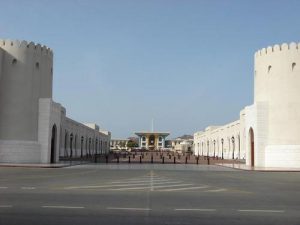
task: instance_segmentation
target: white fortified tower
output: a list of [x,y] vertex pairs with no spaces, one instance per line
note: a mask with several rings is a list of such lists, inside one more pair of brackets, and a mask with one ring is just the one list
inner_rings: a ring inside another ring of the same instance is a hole
[[276,45],[272,47],[264,48],[255,53],[254,84],[254,105],[246,107],[246,122],[248,125],[248,151],[247,164],[250,165],[272,167],[276,167],[280,166],[287,167],[295,167],[299,166],[300,158],[300,44],[292,43],[288,44]]
[[64,158],[81,158],[95,154],[103,154],[108,152],[111,134],[107,131],[103,131],[99,130],[99,126],[95,124],[89,124],[85,125],[71,119],[66,116],[66,110],[61,104],[54,102],[52,98],[53,64],[53,52],[47,47],[30,42],[22,41],[0,40],[0,163],[55,163]]
[[38,122],[39,98],[52,98],[52,84],[53,62],[53,55],[51,50],[47,47],[31,43],[6,40],[0,40],[0,49],[2,49],[0,53],[0,70],[1,74],[0,87],[0,103],[1,107],[0,112],[0,140],[21,140],[36,141],[38,137],[37,126],[38,128]]
[[[0,134],[0,162],[49,162],[50,158],[47,147],[44,143],[48,143],[52,140],[47,140],[49,129],[47,126],[46,120],[42,120],[43,116],[45,117],[46,107],[45,101],[52,104],[52,85],[53,63],[53,52],[48,48],[39,44],[29,43],[25,41],[0,40]],[[54,155],[52,161],[56,161],[59,155]]]

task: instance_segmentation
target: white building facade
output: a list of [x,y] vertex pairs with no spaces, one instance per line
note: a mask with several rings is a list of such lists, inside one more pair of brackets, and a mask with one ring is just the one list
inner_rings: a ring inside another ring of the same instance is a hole
[[129,139],[117,139],[113,138],[115,139],[111,139],[110,144],[110,149],[113,150],[126,150],[127,152],[128,148],[129,147],[127,147]]
[[59,161],[59,157],[81,157],[88,155],[99,153],[104,153],[109,152],[110,132],[100,131],[99,126],[95,124],[83,124],[75,121],[67,117],[65,108],[52,100],[53,60],[53,54],[52,50],[44,46],[30,42],[22,41],[0,40],[0,162],[11,163],[54,163]]
[[193,139],[189,139],[175,138],[177,139],[170,140],[171,146],[172,151],[180,153],[194,152],[194,143],[193,145],[194,140]]
[[145,131],[141,132],[136,132],[135,134],[138,136],[139,140],[139,148],[147,150],[162,150],[166,147],[165,146],[166,137],[171,133],[167,132],[158,132],[150,131],[152,132]]
[[216,127],[208,127],[204,132],[196,132],[194,135],[194,145],[196,154],[213,155],[226,158],[246,158],[246,165],[260,167],[271,167],[300,168],[300,44],[293,43],[287,44],[283,44],[261,49],[255,53],[254,62],[254,103],[241,111],[239,120],[224,126]]

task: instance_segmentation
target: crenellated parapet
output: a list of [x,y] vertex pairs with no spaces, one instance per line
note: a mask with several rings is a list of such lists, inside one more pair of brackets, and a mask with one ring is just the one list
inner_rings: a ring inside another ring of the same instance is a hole
[[268,46],[267,48],[263,48],[259,50],[255,53],[255,58],[261,57],[262,56],[266,56],[275,53],[283,52],[288,51],[298,51],[300,48],[300,43],[291,42],[290,44],[284,43],[280,45],[277,44],[273,46]]
[[22,40],[24,41],[5,39],[7,40],[1,39],[0,40],[0,47],[4,48],[16,48],[23,49],[23,50],[27,49],[30,51],[36,51],[36,53],[43,55],[48,55],[52,57],[53,57],[53,51],[48,47],[44,45],[38,44],[33,43],[35,42],[29,42]]
[[299,84],[300,80],[300,43],[291,42],[290,44],[284,43],[280,45],[276,45],[267,47],[260,50],[255,53],[254,62],[254,84],[255,88],[254,92],[255,98],[255,102],[260,101],[274,101],[274,99],[280,99],[286,101],[287,96],[282,93],[288,93],[293,89],[296,93],[300,89],[297,85]]

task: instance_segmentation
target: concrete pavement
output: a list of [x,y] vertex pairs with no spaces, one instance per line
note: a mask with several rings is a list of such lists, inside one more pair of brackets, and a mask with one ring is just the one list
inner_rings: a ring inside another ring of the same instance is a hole
[[149,167],[141,168],[130,168],[125,165],[117,168],[105,167],[97,165],[84,165],[74,167],[53,169],[37,168],[0,168],[0,224],[90,224],[299,224],[300,199],[298,198],[300,187],[300,173],[275,173],[239,171],[230,169],[222,171],[223,167],[211,166],[200,166],[197,171],[192,167],[174,167],[168,166],[154,169]]

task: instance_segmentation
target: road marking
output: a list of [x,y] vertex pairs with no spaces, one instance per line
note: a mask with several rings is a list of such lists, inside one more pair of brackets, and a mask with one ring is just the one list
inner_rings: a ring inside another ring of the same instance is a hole
[[7,189],[9,187],[0,187],[0,189]]
[[22,190],[31,190],[36,189],[36,187],[21,187]]
[[149,180],[151,178],[159,180],[165,180],[168,178],[156,176],[155,175],[151,176],[151,173],[149,176],[139,177],[131,178],[122,180],[125,181],[123,180],[128,181],[143,180]]
[[189,187],[181,188],[169,189],[159,190],[162,191],[176,191],[187,190],[202,189],[210,187],[208,186],[199,186],[197,187]]
[[151,189],[151,187],[149,186],[145,187],[137,187],[125,188],[121,188],[109,189],[107,190],[116,191],[131,190],[140,190],[147,189]]
[[151,177],[150,180],[151,178],[151,191],[153,191],[154,190],[153,185],[153,172],[152,169],[150,173]]
[[234,193],[248,194],[253,194],[253,192],[246,191],[237,189],[229,189],[226,191],[236,192]]
[[0,208],[12,208],[12,205],[0,205]]
[[222,192],[227,190],[228,189],[223,189],[222,187],[222,189],[208,190],[204,192]]
[[109,185],[93,186],[84,186],[70,187],[66,187],[63,189],[86,189],[101,188],[106,188],[119,187],[123,187],[138,186],[144,186],[150,184],[148,183],[146,184],[123,184]]
[[[156,186],[155,185],[158,185],[163,184],[161,185],[170,184],[176,184],[182,186],[187,185],[185,184],[181,184],[183,183],[178,181],[170,182],[156,182],[152,183],[148,181],[149,182],[138,183],[134,183],[118,184],[104,185],[96,186],[98,185],[92,186],[94,185],[88,186],[77,186],[65,187],[63,188],[67,190],[72,189],[88,189],[105,188],[122,187],[128,187],[141,186],[151,185],[154,187]],[[166,186],[157,186],[155,187],[171,187],[175,185],[168,185]],[[190,185],[189,183],[188,185]]]
[[261,210],[251,209],[247,209],[245,210],[238,210],[236,211],[243,212],[254,212],[269,213],[283,213],[286,211],[282,210]]
[[147,189],[151,189],[149,190],[153,191],[158,188],[170,187],[183,186],[189,186],[194,184],[178,184],[176,185],[172,185],[156,186],[154,185],[150,186],[152,185],[145,187],[130,187],[118,188],[108,189],[110,190],[117,191],[128,190],[132,190]]
[[[139,182],[148,181],[152,178],[150,177],[142,179],[128,180],[130,179],[126,180],[116,181],[110,182],[113,183],[124,183],[133,182],[131,183]],[[173,181],[175,180],[165,179],[161,179],[153,178],[153,180],[158,181]]]
[[[148,182],[148,183],[152,181],[148,178],[148,179],[143,180],[129,181],[120,181],[110,182],[113,184],[119,184],[126,183],[124,184],[129,183],[141,183],[145,182],[144,183]],[[162,179],[158,179],[160,180],[156,179],[153,179],[154,182],[174,182],[174,180]],[[175,181],[178,182],[180,181]]]
[[80,206],[61,206],[51,205],[47,205],[45,206],[40,206],[43,208],[58,208],[62,209],[60,208],[67,209],[82,209],[86,207]]
[[128,208],[114,207],[108,207],[105,209],[112,210],[123,210],[138,211],[149,211],[152,209],[148,208]]
[[[88,189],[103,188],[118,187],[124,187],[133,186],[134,184],[119,184],[117,185],[109,185],[93,186],[84,186],[70,187],[66,187],[63,189]],[[137,186],[145,186],[145,184],[136,184],[134,185]]]
[[193,184],[176,184],[172,185],[163,185],[155,186],[154,184],[153,188],[164,188],[173,187],[188,186],[195,185]]
[[[147,178],[131,179],[129,179],[118,181],[113,181],[116,182],[125,182],[123,181],[128,182],[145,181],[149,181],[151,178],[151,177],[147,177]],[[170,181],[170,179],[161,178],[157,178],[153,177],[153,180],[160,181]]]
[[203,209],[197,208],[193,209],[189,208],[189,209],[180,208],[178,209],[173,209],[176,211],[196,211],[211,212],[216,211],[216,209]]
[[[133,182],[110,182],[113,184],[138,184],[142,183],[149,184],[152,182],[148,180],[146,181],[141,181],[137,182],[139,181]],[[183,183],[180,181],[157,181],[157,182],[154,180],[152,181],[157,184],[177,183]]]
[[[148,174],[150,175],[137,177],[132,178],[128,178],[128,180],[137,179],[146,178],[150,178],[151,176],[151,174]],[[153,175],[153,178],[157,178],[159,179],[166,178],[164,177]]]

